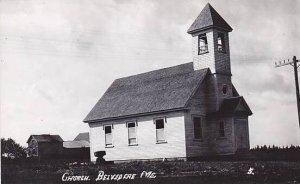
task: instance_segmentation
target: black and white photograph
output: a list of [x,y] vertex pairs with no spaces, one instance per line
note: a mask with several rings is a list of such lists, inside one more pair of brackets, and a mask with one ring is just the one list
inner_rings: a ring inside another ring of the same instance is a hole
[[299,88],[300,44],[300,0],[86,0],[0,0],[0,108],[1,152],[1,183],[10,184],[103,183],[184,184],[232,184],[275,183],[300,184],[300,95]]

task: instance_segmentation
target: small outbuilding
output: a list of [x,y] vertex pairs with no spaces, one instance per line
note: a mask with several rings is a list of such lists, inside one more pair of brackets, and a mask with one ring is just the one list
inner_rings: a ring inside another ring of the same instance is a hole
[[89,133],[79,133],[73,141],[65,141],[58,135],[43,134],[39,135],[31,135],[27,141],[28,145],[27,152],[28,156],[37,158],[42,161],[52,160],[71,161],[90,161],[90,152]]
[[52,159],[59,158],[63,153],[63,139],[58,135],[42,134],[40,135],[32,135],[27,139],[28,146],[27,151],[28,149],[28,156],[31,157],[37,157],[40,159],[47,159],[51,158]]

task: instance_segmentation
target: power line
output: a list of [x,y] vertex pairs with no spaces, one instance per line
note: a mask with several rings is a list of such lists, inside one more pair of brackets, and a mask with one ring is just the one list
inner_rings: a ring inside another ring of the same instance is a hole
[[[39,37],[14,35],[0,34],[0,38],[3,42],[0,42],[0,47],[2,47],[2,51],[9,49],[23,53],[30,52],[30,54],[37,55],[61,56],[74,57],[94,57],[100,55],[104,57],[114,57],[119,56],[121,57],[132,56],[123,50],[126,49],[130,49],[131,52],[142,52],[141,55],[149,57],[155,57],[154,55],[160,54],[160,57],[164,57],[170,59],[175,58],[176,60],[178,56],[172,58],[175,54],[179,54],[188,55],[192,53],[183,48],[181,49],[177,48],[177,47],[173,49],[165,47],[158,48],[151,47],[151,44],[147,46],[138,46],[141,44],[130,44],[121,42],[117,37],[112,37],[113,41],[108,43],[101,41],[101,42],[93,40],[92,42],[69,39],[71,40],[61,39],[43,38]],[[261,58],[239,57],[234,57],[234,56],[230,58],[237,64],[266,64],[274,60],[279,60],[274,58]],[[191,59],[189,56],[186,60]],[[114,48],[114,52],[110,50]],[[49,47],[43,47],[44,45]],[[139,57],[137,54],[137,58]],[[119,44],[112,44],[117,43]],[[167,55],[169,56],[162,56]]]
[[300,129],[300,99],[299,88],[298,75],[298,71],[297,69],[300,65],[298,67],[297,63],[300,61],[296,59],[296,56],[294,56],[292,60],[293,61],[289,61],[289,59],[286,63],[285,59],[283,62],[279,61],[279,63],[275,62],[275,67],[280,67],[289,65],[293,66],[294,70],[295,81],[296,91],[296,95],[297,103],[298,113],[299,127]]

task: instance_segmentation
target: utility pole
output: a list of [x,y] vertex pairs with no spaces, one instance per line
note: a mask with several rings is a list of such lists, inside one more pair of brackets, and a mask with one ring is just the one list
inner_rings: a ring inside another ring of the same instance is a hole
[[300,65],[298,66],[297,67],[297,63],[300,61],[296,59],[296,56],[293,56],[293,60],[291,61],[288,60],[286,63],[285,59],[283,62],[279,61],[279,63],[276,63],[275,61],[275,67],[282,67],[280,66],[290,65],[294,67],[295,83],[296,88],[296,92],[297,106],[298,114],[299,128],[300,126],[300,99],[299,88],[298,75],[298,71],[297,69]]

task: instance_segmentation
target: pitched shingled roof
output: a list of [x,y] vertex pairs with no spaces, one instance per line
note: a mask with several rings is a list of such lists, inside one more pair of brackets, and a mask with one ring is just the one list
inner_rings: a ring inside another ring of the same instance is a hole
[[82,140],[90,142],[89,137],[89,133],[87,132],[83,132],[85,133],[80,133],[75,137],[74,141],[82,141]]
[[195,32],[196,32],[212,28],[218,28],[227,31],[232,31],[232,29],[228,23],[224,20],[212,6],[208,3],[203,9],[200,13],[199,15],[190,27],[187,32],[191,34]]
[[63,142],[63,139],[58,135],[42,134],[40,135],[31,135],[27,141],[27,143],[31,141],[32,137],[33,138],[38,142]]
[[232,114],[237,112],[238,111],[237,108],[239,105],[239,104],[243,105],[243,106],[245,109],[244,113],[246,113],[248,115],[252,115],[252,112],[248,105],[242,96],[236,96],[238,97],[233,97],[225,99],[223,101],[221,105],[218,113],[225,114]]
[[84,120],[84,122],[102,121],[114,118],[143,114],[179,109],[184,108],[187,102],[193,93],[204,78],[208,71],[207,69],[198,70],[194,71],[192,62],[184,64],[162,69],[140,74],[118,79],[114,81],[105,93],[93,108]]

